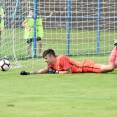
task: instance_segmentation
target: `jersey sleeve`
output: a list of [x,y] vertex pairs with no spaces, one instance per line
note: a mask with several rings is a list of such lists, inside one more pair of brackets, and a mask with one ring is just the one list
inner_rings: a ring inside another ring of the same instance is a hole
[[69,58],[68,58],[65,56],[63,56],[60,61],[60,67],[63,68],[61,69],[66,71],[68,68],[71,68],[71,66]]
[[52,65],[48,65],[47,67],[48,69],[52,67]]
[[66,56],[61,56],[57,57],[56,61],[57,59],[57,61],[55,65],[51,65],[51,64],[47,66],[48,69],[52,67],[53,69],[61,71],[65,71],[69,68],[71,68],[70,59]]

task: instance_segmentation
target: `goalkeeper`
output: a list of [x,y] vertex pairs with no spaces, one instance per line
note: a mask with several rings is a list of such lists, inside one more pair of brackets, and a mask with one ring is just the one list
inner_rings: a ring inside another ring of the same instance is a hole
[[[34,17],[33,19],[34,15],[34,9],[30,9],[29,12],[29,16],[27,16],[27,17],[22,23],[22,25],[25,29],[25,33],[24,38],[27,39],[27,45],[28,43],[27,50],[27,57],[31,57],[30,54],[30,52],[33,40],[34,34]],[[45,18],[40,18],[42,17],[37,16],[36,23],[36,37],[38,45],[38,56],[41,56],[42,47],[42,43],[43,31],[43,26],[42,22],[48,18],[48,17],[52,16],[53,12],[51,12],[50,15]]]
[[44,51],[43,54],[43,59],[44,57],[46,64],[47,62],[47,67],[43,68],[43,69],[32,72],[21,71],[20,74],[22,75],[39,74],[45,73],[62,74],[80,73],[102,73],[111,72],[115,69],[117,68],[117,64],[116,60],[117,54],[117,43],[115,43],[115,46],[110,55],[109,60],[107,65],[97,63],[91,60],[85,60],[81,62],[77,61],[75,61],[64,55],[62,55],[56,56],[54,50],[50,49]]
[[0,39],[1,41],[1,37],[2,31],[4,27],[4,18],[5,14],[4,16],[4,11],[2,7],[0,7]]

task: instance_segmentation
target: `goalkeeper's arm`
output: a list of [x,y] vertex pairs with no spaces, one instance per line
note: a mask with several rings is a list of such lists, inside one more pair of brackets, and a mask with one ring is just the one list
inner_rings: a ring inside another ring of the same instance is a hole
[[47,73],[56,74],[68,74],[72,73],[71,69],[69,68],[65,71],[58,71],[52,68],[47,69],[49,68],[45,68],[37,71],[30,72],[22,71],[21,70],[20,75],[26,75],[39,74]]
[[48,73],[48,68],[43,68],[45,69],[37,70],[39,71],[27,72],[22,70],[20,73],[20,75],[26,75],[39,74]]
[[48,68],[46,68],[36,71],[30,72],[30,74],[39,74],[48,73]]
[[68,69],[64,71],[60,71],[56,70],[53,68],[49,68],[48,71],[48,73],[55,74],[71,74],[72,73],[71,68],[68,68]]

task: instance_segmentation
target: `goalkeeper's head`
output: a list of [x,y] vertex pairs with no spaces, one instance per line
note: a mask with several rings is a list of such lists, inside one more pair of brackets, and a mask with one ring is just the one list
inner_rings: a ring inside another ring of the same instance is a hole
[[52,54],[55,58],[56,56],[54,50],[50,49],[48,49],[44,51],[43,54],[43,58],[48,55],[51,56]]
[[56,56],[54,50],[50,49],[48,49],[43,52],[43,57],[45,60],[45,61],[48,65],[53,64],[55,64],[56,60]]

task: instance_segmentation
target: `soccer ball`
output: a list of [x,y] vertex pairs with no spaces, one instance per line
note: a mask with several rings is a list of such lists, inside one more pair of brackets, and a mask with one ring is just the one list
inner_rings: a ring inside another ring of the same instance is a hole
[[4,59],[3,59],[1,60],[0,61],[0,68],[2,71],[6,71],[10,69],[10,62],[8,60]]

